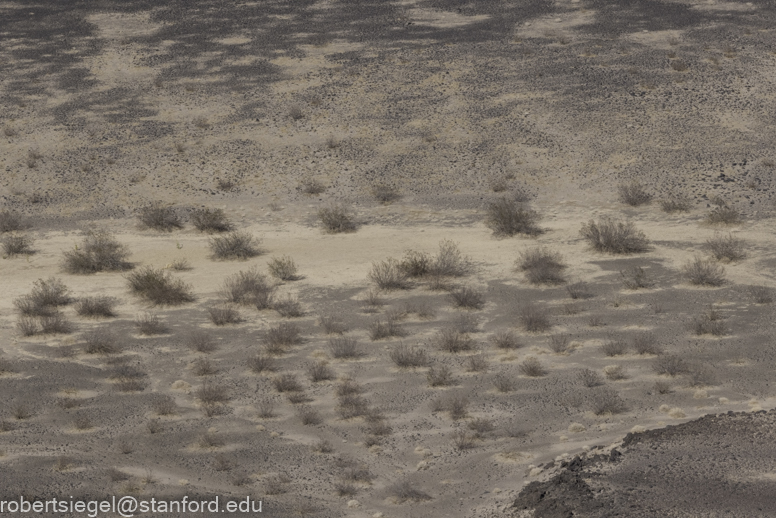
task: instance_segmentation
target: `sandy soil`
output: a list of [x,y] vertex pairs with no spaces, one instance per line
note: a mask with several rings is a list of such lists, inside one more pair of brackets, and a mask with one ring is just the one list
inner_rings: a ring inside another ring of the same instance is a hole
[[[648,517],[659,500],[679,498],[667,488],[634,499],[611,480],[649,461],[623,437],[682,423],[709,436],[711,446],[759,432],[755,423],[732,439],[700,417],[733,411],[758,423],[776,403],[771,383],[774,352],[773,305],[753,301],[751,286],[775,287],[773,101],[774,97],[773,7],[765,3],[685,2],[606,5],[593,1],[500,3],[428,1],[383,3],[317,2],[173,3],[150,2],[79,4],[0,2],[0,143],[0,208],[21,215],[25,228],[2,236],[30,236],[34,252],[0,259],[0,393],[0,497],[135,494],[146,496],[209,495],[262,498],[269,516],[567,516],[518,494],[527,483],[549,483],[573,457],[625,453],[607,466],[606,492]],[[191,286],[196,301],[178,306],[152,306],[129,292],[125,271],[78,275],[62,271],[63,252],[77,248],[89,229],[105,229],[128,248],[134,267],[162,268]],[[365,304],[372,265],[412,250],[435,255],[442,240],[450,240],[471,263],[469,274],[447,280],[452,287],[471,286],[485,299],[481,309],[455,309],[449,291],[433,290],[425,277],[405,289],[381,292],[382,307]],[[207,309],[221,304],[225,279],[289,255],[300,269],[298,280],[278,282],[277,297],[299,300],[303,315],[287,319],[274,310],[239,305],[240,323],[215,326]],[[17,301],[51,276],[62,280],[73,299],[102,295],[118,298],[115,317],[94,320],[76,315],[75,303],[59,308],[74,327],[69,333],[22,335]],[[193,209],[222,209],[236,229],[261,239],[262,254],[245,261],[214,260],[208,235],[193,228]],[[631,221],[650,238],[651,248],[642,254],[613,255],[594,252],[580,235],[581,224],[606,216]],[[744,241],[745,259],[724,263],[726,282],[718,288],[689,285],[681,268],[697,255],[708,257],[707,240],[728,233]],[[499,237],[485,223],[489,202],[518,192],[541,217],[539,236]],[[514,267],[521,253],[541,245],[559,253],[565,262],[565,284],[536,286]],[[253,373],[248,360],[264,350],[270,329],[282,322],[297,324],[303,340],[275,359],[276,371]],[[318,318],[341,318],[364,354],[356,360],[334,359]],[[449,386],[430,387],[427,367],[397,368],[389,355],[400,343],[423,349],[434,368],[451,370]],[[138,226],[137,213],[151,202],[173,207],[185,226],[166,233]],[[360,384],[372,414],[343,419],[336,390],[348,376]],[[353,233],[327,234],[318,223],[318,211],[336,202],[349,207],[358,225]],[[600,346],[612,339],[632,340],[651,331],[664,353],[606,356]],[[474,350],[452,354],[437,347],[439,332],[471,320]],[[116,354],[89,354],[83,349],[90,330],[110,328],[123,350]],[[728,328],[722,336],[694,335],[690,323],[713,306]],[[653,195],[652,203],[632,208],[618,198],[617,185],[636,179]],[[196,393],[207,384],[224,387],[230,398],[220,413],[209,415]],[[547,312],[550,330],[526,332],[519,317],[528,304]],[[677,355],[690,365],[690,374],[658,376],[653,365],[666,354]],[[747,475],[745,462],[731,474],[753,494],[768,494],[772,479]],[[582,368],[610,374],[617,365],[626,375],[590,389],[578,380]],[[296,375],[308,400],[294,403],[273,382],[284,374]],[[722,202],[743,216],[737,225],[710,225],[705,217]],[[637,291],[624,288],[621,271],[641,266],[654,285]],[[595,414],[595,404],[604,390],[614,390],[626,404],[621,412]],[[369,327],[394,316],[406,334],[373,341]],[[168,326],[164,334],[142,336],[134,321],[149,312]],[[690,197],[689,212],[664,213],[658,202],[677,192]],[[129,366],[142,373],[139,390],[123,390],[114,373]],[[206,354],[188,346],[193,329],[208,332],[218,347]],[[467,415],[455,419],[439,405],[457,395],[468,400]],[[673,510],[677,516],[718,516],[695,500]],[[395,485],[407,481],[431,498],[402,501]],[[390,204],[374,200],[373,187],[387,184],[402,195]],[[524,376],[519,366],[533,356],[548,370],[543,377]],[[500,350],[491,337],[510,329],[522,347]],[[334,377],[313,383],[307,368],[326,361]],[[754,510],[732,499],[726,516],[753,516]],[[551,338],[567,335],[572,347],[564,353],[551,352]],[[154,406],[160,396],[172,397],[174,412],[159,416]],[[566,287],[584,281],[589,297],[573,300]],[[574,516],[600,516],[582,498]],[[485,360],[485,370],[470,372],[467,367],[473,354]],[[320,424],[302,424],[304,408],[318,412]],[[512,391],[499,392],[493,384],[501,376],[513,381]],[[323,184],[320,194],[303,192],[311,179]],[[390,425],[390,434],[372,434],[374,422]],[[658,394],[655,382],[666,382],[671,390]],[[276,415],[260,416],[270,401]],[[186,258],[188,271],[170,268]],[[196,371],[207,360],[213,373]]]

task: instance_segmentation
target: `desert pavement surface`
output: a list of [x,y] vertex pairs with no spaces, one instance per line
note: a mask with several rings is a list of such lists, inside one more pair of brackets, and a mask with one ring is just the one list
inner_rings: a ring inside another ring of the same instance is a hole
[[[103,2],[0,2],[0,235],[0,500],[103,497],[257,499],[267,516],[376,517],[773,516],[774,328],[776,241],[774,233],[776,14],[770,2],[676,1],[403,1]],[[590,223],[599,229],[610,221],[639,242],[626,249],[595,249]],[[83,266],[96,237],[110,253]],[[345,227],[326,226],[326,210]]]

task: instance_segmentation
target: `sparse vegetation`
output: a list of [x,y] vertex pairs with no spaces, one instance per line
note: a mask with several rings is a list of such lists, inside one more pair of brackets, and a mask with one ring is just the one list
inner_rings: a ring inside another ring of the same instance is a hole
[[334,379],[336,375],[334,371],[329,367],[327,361],[320,361],[308,366],[307,373],[310,380],[315,383]]
[[566,334],[560,334],[558,335],[553,335],[549,337],[548,345],[551,351],[557,354],[565,354],[571,350],[571,345],[570,336]]
[[467,334],[458,332],[456,329],[450,328],[439,330],[434,340],[435,343],[441,350],[452,353],[457,353],[465,351],[471,351],[474,347],[474,342]]
[[721,286],[725,281],[724,273],[725,269],[721,266],[715,263],[712,259],[696,256],[690,261],[683,266],[683,272],[688,281],[693,285],[714,287]]
[[301,342],[301,337],[299,328],[294,324],[286,322],[282,322],[269,328],[266,335],[266,340],[267,344],[273,346],[286,347],[297,344]]
[[510,330],[498,332],[491,337],[490,340],[493,345],[500,349],[509,350],[519,348],[523,346],[518,337],[514,332]]
[[526,304],[520,310],[519,319],[525,331],[532,332],[544,332],[550,329],[552,326],[546,309],[530,304]]
[[359,348],[357,340],[353,338],[343,337],[339,338],[333,338],[329,340],[328,349],[333,358],[340,359],[352,359],[360,357],[362,353]]
[[516,262],[516,269],[525,272],[526,278],[531,284],[561,284],[565,282],[563,275],[563,271],[566,267],[561,254],[543,247],[539,247],[522,252]]
[[203,330],[194,330],[186,338],[186,344],[194,351],[202,353],[210,353],[215,351],[217,347],[209,333]]
[[626,289],[634,290],[647,288],[651,288],[654,283],[650,281],[645,270],[640,266],[633,266],[633,267],[626,269],[620,271],[623,284]]
[[515,387],[515,383],[513,379],[505,373],[501,372],[496,374],[493,378],[493,384],[496,389],[500,392],[504,393],[511,392]]
[[741,239],[733,237],[729,232],[728,235],[724,236],[717,234],[712,238],[706,241],[706,247],[717,261],[727,261],[729,262],[742,260],[746,257],[746,253],[744,249],[746,242]]
[[434,262],[430,255],[426,253],[408,250],[399,265],[399,268],[404,275],[411,278],[419,278],[429,274],[433,270]]
[[627,411],[627,406],[625,402],[615,390],[605,387],[596,390],[592,398],[592,410],[596,415],[617,414]]
[[774,293],[772,289],[768,287],[764,286],[751,286],[749,289],[749,293],[755,303],[760,304],[771,304],[774,300]]
[[318,324],[324,331],[327,335],[333,334],[337,334],[341,335],[348,330],[347,325],[336,317],[329,315],[321,315],[318,319]]
[[0,233],[4,233],[8,232],[19,231],[23,229],[22,218],[18,213],[8,210],[4,210],[0,212]]
[[626,369],[620,365],[609,365],[604,368],[604,373],[607,379],[611,381],[616,381],[626,379],[628,377]]
[[453,384],[453,376],[452,371],[447,365],[438,365],[434,366],[431,366],[427,372],[427,381],[431,387],[447,386]]
[[276,370],[275,362],[274,359],[266,355],[259,354],[249,358],[247,362],[248,368],[253,372],[257,374],[264,372],[271,372]]
[[389,496],[394,498],[399,503],[403,503],[407,501],[413,501],[415,502],[431,500],[431,496],[418,488],[417,485],[405,480],[406,481],[399,482],[389,487],[387,490]]
[[81,244],[75,247],[75,249],[64,252],[62,267],[67,273],[78,274],[90,274],[102,271],[124,271],[132,269],[134,265],[125,259],[130,255],[127,246],[120,243],[108,232],[104,230],[95,230],[88,233]]
[[393,318],[388,318],[387,320],[379,319],[372,321],[369,327],[370,337],[373,341],[393,337],[402,337],[407,335],[407,331],[403,328],[397,320]]
[[272,307],[280,316],[288,318],[297,318],[303,316],[304,312],[300,303],[298,300],[289,295],[289,296],[281,299],[277,299],[272,303]]
[[113,354],[119,352],[120,348],[116,343],[115,335],[106,327],[98,327],[88,331],[83,336],[84,344],[84,352],[88,354]]
[[287,256],[282,256],[280,257],[272,258],[268,264],[268,269],[271,276],[283,281],[292,281],[297,279],[297,266],[291,257]]
[[521,203],[512,198],[506,197],[502,197],[497,200],[488,204],[487,208],[486,225],[493,231],[495,235],[510,236],[521,234],[532,236],[538,235],[541,231],[537,224],[539,219],[538,213],[532,210],[524,208]]
[[212,237],[209,241],[209,245],[214,259],[223,260],[245,260],[259,255],[263,252],[259,246],[261,241],[250,234],[246,232],[233,231],[225,235]]
[[482,372],[488,370],[488,363],[486,358],[482,353],[468,356],[466,363],[466,370],[469,372]]
[[152,400],[152,409],[157,415],[164,416],[173,415],[177,413],[177,406],[173,397],[165,394],[157,394]]
[[405,289],[409,288],[407,277],[398,261],[392,258],[379,262],[374,262],[368,274],[368,279],[377,285],[380,290],[390,290]]
[[406,345],[402,343],[394,347],[389,354],[390,359],[399,367],[422,367],[428,364],[428,357],[425,350],[418,348]]
[[580,371],[577,376],[579,380],[584,386],[589,388],[599,386],[604,384],[604,381],[602,377],[599,373],[588,368],[585,368]]
[[260,273],[257,269],[253,268],[247,271],[241,271],[225,279],[222,291],[222,297],[228,302],[247,305],[248,304],[254,305],[260,310],[272,307],[273,303],[273,297],[276,287],[270,283],[265,275]]
[[317,195],[323,193],[327,187],[322,183],[318,180],[313,178],[306,178],[300,182],[299,188],[304,194],[313,195]]
[[476,316],[469,313],[459,313],[453,321],[451,326],[459,333],[474,333],[479,331],[479,320]]
[[323,227],[324,231],[331,234],[352,232],[356,231],[357,227],[349,210],[339,204],[333,204],[329,206],[321,208],[318,212],[318,217]]
[[663,395],[668,394],[672,392],[672,388],[670,384],[664,381],[657,381],[653,386],[653,391],[658,394]]
[[662,199],[659,202],[662,210],[667,213],[682,212],[688,212],[692,206],[692,201],[690,197],[682,193],[677,193]]
[[166,324],[160,319],[158,315],[146,312],[139,314],[135,321],[135,324],[139,332],[143,335],[152,335],[165,334],[168,330]]
[[518,365],[518,369],[520,372],[522,374],[529,377],[540,377],[546,375],[548,372],[538,359],[534,357],[527,357],[522,363]]
[[741,223],[742,220],[740,214],[734,209],[726,205],[722,205],[712,210],[708,215],[706,219],[707,223],[712,224],[732,225]]
[[17,255],[33,255],[36,251],[31,247],[34,241],[31,237],[24,235],[10,235],[2,237],[2,243],[4,255],[8,257],[13,257]]
[[373,185],[372,189],[372,193],[375,199],[380,202],[386,204],[397,200],[401,198],[401,195],[398,189],[388,184],[382,183]]
[[227,303],[221,305],[208,307],[207,309],[208,315],[212,323],[217,326],[222,326],[228,324],[238,323],[242,321],[239,312],[234,307]]
[[633,340],[633,348],[638,355],[657,355],[662,354],[662,347],[657,342],[656,336],[651,332],[645,331],[636,335]]
[[170,232],[175,229],[179,229],[183,228],[183,224],[180,218],[176,212],[172,207],[162,205],[157,203],[142,208],[139,213],[138,217],[142,227],[161,231]]
[[667,354],[658,357],[653,364],[654,371],[658,374],[668,375],[673,377],[688,372],[689,368],[688,364],[679,356],[672,354]]
[[454,307],[468,309],[482,309],[485,303],[483,294],[468,286],[464,286],[451,292],[450,294]]
[[192,372],[197,376],[211,376],[219,372],[217,368],[209,359],[204,358],[197,358],[192,364]]
[[130,273],[126,277],[131,292],[136,295],[151,302],[156,305],[166,305],[173,306],[195,301],[191,286],[178,279],[174,278],[169,272],[155,269],[149,266]]
[[592,220],[582,226],[580,233],[588,242],[593,249],[599,252],[615,254],[629,254],[647,251],[649,247],[649,241],[644,233],[636,228],[632,222],[615,221],[611,219],[605,218],[597,222]]
[[601,351],[607,356],[610,357],[622,355],[626,353],[628,349],[628,345],[626,341],[618,337],[610,336],[604,342],[601,347]]
[[571,299],[575,300],[591,298],[593,296],[589,288],[589,284],[583,281],[579,281],[573,283],[566,286],[566,290],[569,295]]
[[450,240],[442,240],[439,244],[439,250],[432,264],[430,274],[441,277],[460,277],[468,275],[472,269],[471,258],[463,256],[457,244]]
[[69,295],[69,290],[60,279],[51,277],[45,280],[41,278],[34,282],[32,291],[28,294],[14,300],[14,304],[19,312],[24,316],[39,317],[45,317],[55,315],[59,306],[64,306],[71,303],[72,299]]
[[475,447],[477,438],[475,434],[472,434],[463,430],[455,430],[452,435],[452,440],[454,447],[458,450],[465,450],[470,449]]
[[719,312],[712,307],[710,307],[707,311],[693,318],[691,325],[692,331],[697,335],[702,335],[709,334],[715,336],[723,336],[726,332],[726,326],[722,316]]
[[620,200],[624,203],[631,206],[638,206],[646,204],[650,202],[652,198],[651,194],[647,192],[643,185],[637,181],[633,181],[629,183],[623,183],[618,186],[618,192]]
[[226,232],[231,231],[233,227],[222,209],[214,209],[205,208],[192,210],[191,219],[196,229],[201,232],[214,233]]
[[119,301],[116,298],[107,296],[93,296],[91,297],[85,297],[77,300],[75,307],[76,312],[79,316],[90,317],[115,317],[117,313],[113,310]]
[[323,419],[317,411],[312,407],[308,405],[301,405],[297,410],[297,414],[300,418],[303,425],[317,425],[322,423]]

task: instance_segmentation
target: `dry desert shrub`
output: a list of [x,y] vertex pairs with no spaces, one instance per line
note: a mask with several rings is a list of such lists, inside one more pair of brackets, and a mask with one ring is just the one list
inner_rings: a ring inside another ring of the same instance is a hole
[[458,450],[465,450],[474,448],[476,446],[476,442],[477,436],[464,430],[455,430],[452,435],[452,442],[454,447]]
[[510,392],[515,389],[516,384],[514,380],[508,374],[501,372],[494,376],[492,381],[494,386],[499,392],[506,393]]
[[403,328],[397,320],[393,318],[388,318],[387,320],[377,319],[370,323],[369,329],[370,333],[370,338],[374,341],[386,338],[395,337],[402,337],[408,335],[407,331]]
[[692,365],[686,374],[688,385],[691,387],[699,387],[712,386],[716,384],[716,378],[713,370],[707,365]]
[[430,255],[426,253],[408,250],[399,264],[399,269],[403,272],[405,276],[412,278],[418,278],[428,275],[432,270],[434,261]]
[[205,358],[197,358],[192,364],[192,371],[194,375],[199,376],[210,376],[215,374],[219,372],[217,367],[209,360]]
[[323,419],[319,413],[312,407],[308,405],[301,405],[297,410],[297,414],[300,418],[303,425],[317,425],[322,423]]
[[538,359],[534,357],[527,357],[522,363],[518,365],[518,369],[523,376],[534,377],[540,377],[545,376],[548,372]]
[[120,352],[120,348],[116,343],[116,336],[106,327],[98,327],[88,331],[83,335],[84,345],[84,352],[88,354],[114,354]]
[[73,299],[68,295],[69,290],[60,279],[50,277],[48,280],[40,279],[34,282],[32,291],[28,294],[18,298],[14,302],[14,304],[21,314],[27,316],[32,316],[43,317],[55,314],[58,307],[70,304]]
[[213,258],[220,260],[245,260],[260,255],[263,251],[259,246],[261,241],[250,234],[246,232],[233,231],[225,235],[210,238],[209,245]]
[[482,353],[469,356],[466,361],[466,370],[469,372],[483,372],[488,370],[488,363],[486,358]]
[[467,313],[459,313],[452,322],[452,327],[459,333],[474,333],[479,331],[479,319],[477,316]]
[[439,331],[435,337],[434,342],[438,348],[444,351],[452,353],[457,353],[474,349],[474,341],[467,334],[458,332],[456,329],[451,328],[447,328]]
[[372,186],[372,193],[375,199],[381,203],[388,204],[401,198],[401,193],[397,188],[391,185],[383,183],[379,183]]
[[302,338],[299,328],[296,324],[292,324],[288,322],[280,322],[279,324],[270,327],[267,331],[266,340],[268,345],[285,347],[298,344],[302,342]]
[[604,341],[601,347],[601,350],[606,356],[610,357],[623,355],[627,352],[628,348],[628,343],[623,339],[618,337],[610,336]]
[[638,355],[657,355],[662,354],[662,347],[657,342],[656,336],[651,332],[645,331],[636,335],[633,340],[633,348]]
[[13,257],[19,255],[32,255],[36,252],[32,247],[34,240],[28,236],[16,234],[12,234],[1,238],[4,255],[8,257]]
[[212,323],[217,326],[222,326],[228,324],[238,323],[242,321],[239,312],[232,306],[227,303],[220,305],[207,308],[208,315]]
[[711,224],[728,225],[732,225],[741,223],[742,219],[739,213],[734,209],[726,205],[723,205],[712,210],[708,215],[706,219],[707,223]]
[[495,426],[492,420],[485,418],[479,418],[472,419],[466,426],[475,433],[479,437],[489,433],[495,431]]
[[367,415],[369,411],[368,402],[366,399],[358,395],[353,394],[351,395],[343,395],[338,398],[338,402],[337,411],[342,419],[349,419],[362,416]]
[[712,259],[696,256],[690,261],[683,266],[683,272],[688,281],[692,284],[698,286],[703,286],[714,287],[721,286],[725,281],[724,273],[725,269],[721,266],[715,263]]
[[550,329],[552,325],[549,319],[547,308],[539,307],[532,304],[528,304],[521,307],[519,314],[519,319],[525,331],[532,332],[544,332]]
[[317,382],[330,380],[335,378],[336,374],[328,365],[327,361],[320,361],[308,366],[307,371],[308,376],[311,382]]
[[632,222],[615,221],[607,217],[597,222],[592,220],[582,226],[580,233],[588,242],[593,249],[599,252],[615,254],[626,254],[644,252],[649,249],[649,241],[644,233],[636,228]]
[[571,344],[570,335],[562,334],[549,336],[548,345],[551,351],[557,354],[565,354],[571,350]]
[[678,193],[662,199],[659,202],[662,210],[667,213],[682,212],[688,212],[692,206],[692,201],[690,197],[682,193]]
[[447,386],[453,384],[453,374],[451,369],[447,366],[443,365],[431,366],[426,375],[428,383],[432,387]]
[[219,434],[212,432],[208,431],[198,436],[197,441],[197,446],[203,449],[211,449],[216,448],[223,447],[226,443],[225,439]]
[[349,483],[341,482],[335,483],[335,490],[338,496],[351,498],[355,496],[358,492],[358,488],[354,485]]
[[363,355],[359,348],[357,340],[353,338],[343,337],[338,338],[333,338],[329,340],[328,348],[332,357],[338,359],[353,359],[358,358]]
[[431,273],[437,276],[446,277],[462,277],[468,275],[472,270],[473,266],[470,258],[462,254],[457,244],[450,240],[442,240],[439,244],[439,249],[431,267]]
[[672,392],[672,388],[670,384],[664,381],[657,381],[653,386],[653,391],[658,394],[663,395],[668,394]]
[[590,290],[588,283],[583,281],[579,281],[570,284],[566,286],[566,290],[569,295],[571,299],[575,300],[591,298],[593,295]]
[[149,336],[152,335],[165,334],[168,330],[166,324],[161,320],[157,314],[154,314],[145,312],[140,314],[135,320],[135,324],[141,334]]
[[26,403],[15,403],[11,409],[11,413],[13,417],[17,420],[24,420],[29,419],[33,417],[34,413],[31,407]]
[[774,293],[772,289],[768,287],[764,286],[751,286],[749,289],[749,293],[755,303],[760,304],[771,304],[774,300]]
[[167,305],[171,306],[184,304],[195,300],[191,286],[181,280],[174,277],[169,272],[155,269],[149,266],[130,273],[126,277],[129,288],[132,293],[156,305]]
[[604,373],[607,379],[611,381],[616,381],[626,379],[628,378],[627,371],[623,366],[619,365],[610,365],[605,367],[604,368]]
[[272,309],[278,312],[280,316],[288,318],[297,318],[303,316],[304,312],[302,308],[301,303],[290,295],[289,295],[284,298],[275,300],[272,304]]
[[654,283],[649,280],[646,271],[640,266],[634,266],[634,267],[622,270],[620,272],[623,284],[626,289],[635,290],[645,288],[651,288]]
[[68,321],[64,314],[58,312],[52,315],[39,317],[38,321],[40,325],[40,334],[67,334],[72,332],[76,328],[72,323]]
[[483,294],[468,286],[464,286],[451,292],[450,294],[454,307],[468,309],[482,309],[485,303]]
[[214,384],[206,381],[195,393],[195,396],[200,402],[206,415],[210,417],[224,413],[226,404],[231,398],[225,386]]
[[201,232],[214,233],[226,232],[231,231],[233,227],[222,209],[214,209],[204,208],[192,211],[191,215],[191,219],[196,229]]
[[299,186],[299,190],[305,194],[312,195],[317,195],[323,193],[327,187],[323,183],[316,179],[312,178],[306,178],[301,181]]
[[509,197],[502,197],[488,204],[486,215],[486,225],[492,230],[495,235],[508,236],[513,236],[517,234],[522,234],[532,236],[538,235],[541,231],[537,224],[539,219],[538,213],[532,210],[524,208],[521,202]]
[[134,265],[126,260],[130,253],[127,246],[118,242],[107,230],[95,230],[88,233],[81,244],[63,254],[62,268],[65,272],[75,274],[89,274],[104,271],[124,271],[132,269]]
[[91,297],[85,297],[77,300],[75,307],[76,312],[79,316],[90,317],[115,317],[117,313],[113,310],[119,301],[116,298],[107,296],[93,296]]
[[215,351],[217,347],[213,339],[209,333],[203,330],[194,330],[188,334],[185,340],[186,345],[196,352],[205,353],[210,353]]
[[390,359],[399,367],[422,367],[427,365],[429,360],[426,351],[422,349],[404,344],[403,343],[394,347],[389,354]]
[[437,409],[434,411],[447,411],[452,420],[459,420],[465,418],[468,414],[467,408],[470,400],[461,394],[452,394],[443,399],[436,401]]
[[180,218],[176,212],[172,207],[166,206],[157,203],[146,206],[140,209],[138,216],[142,227],[162,231],[170,232],[174,229],[179,229],[183,228],[183,224]]
[[325,334],[329,335],[334,334],[341,335],[347,331],[348,331],[347,325],[343,321],[336,317],[331,315],[321,315],[318,319],[318,325],[324,330]]
[[23,226],[21,217],[18,213],[8,210],[0,211],[0,233],[4,233],[8,232],[19,231],[23,229]]
[[654,371],[658,374],[673,376],[683,374],[689,371],[689,365],[679,356],[672,354],[668,354],[657,357],[653,364]]
[[607,387],[602,387],[593,394],[591,402],[592,410],[596,415],[617,414],[627,411],[627,406],[625,402],[616,391]]
[[364,390],[356,381],[349,377],[345,377],[336,387],[335,393],[339,397],[361,394]]
[[271,372],[276,370],[275,360],[269,356],[261,354],[259,354],[249,358],[247,361],[247,365],[249,369],[253,372],[257,374],[264,372]]
[[509,350],[519,348],[523,346],[518,337],[513,331],[507,330],[498,332],[491,337],[490,340],[493,345],[500,349]]
[[297,273],[298,269],[294,261],[290,256],[284,255],[284,256],[272,258],[268,263],[268,268],[270,275],[277,279],[285,281],[292,281],[298,279]]
[[604,381],[602,377],[599,373],[588,368],[585,368],[580,371],[577,376],[578,379],[584,386],[589,388],[599,386],[604,384]]
[[272,418],[276,416],[275,407],[275,403],[271,400],[267,399],[258,404],[257,409],[257,413],[258,417],[265,419]]
[[226,278],[221,293],[225,301],[240,304],[249,304],[254,305],[259,309],[264,309],[272,307],[273,297],[276,287],[268,281],[267,276],[259,272],[256,268],[245,271],[240,271],[233,275]]
[[157,415],[164,416],[173,415],[177,413],[177,406],[173,397],[169,395],[161,394],[156,394],[152,400],[152,406],[153,410]]
[[563,271],[566,266],[560,253],[543,247],[539,247],[521,252],[520,256],[516,261],[516,269],[524,272],[528,281],[533,284],[561,284],[565,282],[563,275]]
[[729,262],[743,260],[747,255],[744,249],[746,242],[741,239],[733,237],[729,232],[727,236],[723,236],[720,234],[715,234],[714,237],[706,241],[706,247],[717,261],[727,261]]
[[693,318],[691,325],[692,331],[697,335],[709,334],[715,336],[723,336],[726,332],[726,326],[723,317],[720,312],[711,307],[707,311]]
[[417,485],[407,480],[392,485],[387,488],[387,494],[399,503],[403,503],[407,501],[417,502],[431,500],[431,496],[417,487]]
[[321,208],[318,212],[318,217],[325,232],[332,234],[339,233],[344,233],[355,232],[357,227],[350,210],[339,204],[333,204],[329,206]]
[[318,441],[312,445],[312,450],[317,453],[331,453],[335,450],[328,440],[323,439]]
[[618,193],[620,201],[631,206],[638,206],[646,204],[650,202],[652,198],[651,194],[647,192],[643,185],[637,181],[633,181],[628,183],[623,183],[618,186]]
[[376,284],[379,289],[384,290],[409,289],[409,284],[407,281],[407,276],[402,269],[400,263],[392,258],[379,262],[374,262],[368,274],[368,279],[372,282]]
[[288,374],[283,374],[277,377],[273,380],[273,385],[277,391],[281,393],[286,392],[299,392],[303,390],[302,386],[299,382],[294,374],[286,373]]

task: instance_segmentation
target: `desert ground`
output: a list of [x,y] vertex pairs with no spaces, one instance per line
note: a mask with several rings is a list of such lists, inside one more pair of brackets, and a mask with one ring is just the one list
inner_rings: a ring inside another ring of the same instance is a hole
[[[747,517],[776,515],[774,458],[776,245],[775,216],[776,11],[768,1],[388,1],[100,2],[0,1],[0,287],[0,499],[209,498],[262,500],[264,516],[376,517]],[[185,516],[160,510],[143,516]]]

